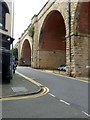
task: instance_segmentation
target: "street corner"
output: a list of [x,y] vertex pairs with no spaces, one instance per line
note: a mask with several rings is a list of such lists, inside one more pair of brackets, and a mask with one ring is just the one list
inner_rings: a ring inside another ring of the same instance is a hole
[[13,78],[10,83],[11,84],[3,84],[2,87],[2,98],[0,100],[14,100],[23,99],[34,98],[42,96],[48,93],[49,91],[49,89],[41,84],[30,78],[26,76],[25,76],[22,74],[18,72],[16,72],[13,77]]

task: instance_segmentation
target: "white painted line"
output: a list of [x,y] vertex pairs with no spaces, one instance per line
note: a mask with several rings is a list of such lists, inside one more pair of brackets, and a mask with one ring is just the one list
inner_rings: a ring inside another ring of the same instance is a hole
[[66,105],[70,105],[71,104],[63,100],[60,100],[60,102],[62,102],[66,104]]
[[47,93],[53,97],[54,97],[56,96],[50,93]]
[[87,113],[83,111],[81,112],[83,113],[89,117],[90,117],[90,115]]

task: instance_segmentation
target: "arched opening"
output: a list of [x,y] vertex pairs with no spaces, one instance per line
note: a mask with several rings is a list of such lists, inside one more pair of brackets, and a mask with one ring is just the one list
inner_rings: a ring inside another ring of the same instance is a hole
[[31,64],[31,48],[28,40],[25,40],[23,44],[22,49],[21,55],[20,64],[26,66],[30,66]]
[[2,9],[4,7],[6,11],[6,13],[9,13],[9,9],[7,4],[4,0],[0,0],[0,5],[2,5]]
[[7,3],[3,1],[5,0],[0,0],[0,28],[4,29],[5,31],[6,27],[6,13],[9,13],[9,9],[7,4],[5,4]]
[[[53,11],[52,11],[49,13],[44,21],[43,25],[41,29],[40,38],[40,51],[42,52],[41,54],[42,58],[40,58],[40,63],[42,64],[41,66],[47,68],[53,69],[57,69],[61,64],[66,64],[66,39],[65,41],[66,30],[64,20],[62,16],[59,11],[55,10]],[[44,62],[44,65],[43,64],[43,63],[41,63],[43,62]],[[42,62],[41,62],[41,59],[42,61]],[[43,58],[43,60],[42,59]]]

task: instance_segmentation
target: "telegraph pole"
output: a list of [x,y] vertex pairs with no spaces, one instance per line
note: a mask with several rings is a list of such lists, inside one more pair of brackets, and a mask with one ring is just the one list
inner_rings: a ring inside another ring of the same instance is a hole
[[69,31],[69,49],[70,61],[70,67],[69,70],[70,68],[69,72],[69,76],[71,76],[71,0],[68,0],[68,19]]

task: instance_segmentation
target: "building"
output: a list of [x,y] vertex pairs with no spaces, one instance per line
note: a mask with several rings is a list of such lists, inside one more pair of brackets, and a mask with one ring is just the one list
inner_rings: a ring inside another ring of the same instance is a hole
[[0,38],[2,41],[1,47],[5,47],[6,49],[10,49],[10,44],[12,44],[14,39],[11,37],[13,37],[12,35],[12,31],[13,27],[11,30],[11,28],[13,25],[12,21],[13,23],[12,17],[13,19],[12,14],[12,0],[7,0],[3,1],[5,0],[0,0]]
[[[14,41],[12,33],[13,33],[13,20],[12,5],[12,0],[0,0],[0,49],[2,52],[2,70],[1,68],[2,72],[2,79],[8,79],[7,83],[9,80],[10,82],[10,46],[13,42]],[[4,58],[8,57],[7,58],[7,59]]]

